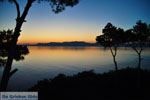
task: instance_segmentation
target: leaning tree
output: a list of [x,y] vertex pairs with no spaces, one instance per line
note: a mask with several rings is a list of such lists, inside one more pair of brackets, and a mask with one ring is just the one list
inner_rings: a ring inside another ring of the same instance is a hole
[[[45,2],[51,3],[50,4],[52,8],[52,11],[56,13],[62,12],[62,11],[66,9],[64,8],[68,6],[72,7],[77,4],[78,4],[79,0],[27,0],[27,2],[23,11],[21,15],[20,8],[20,6],[17,0],[7,0],[11,3],[14,3],[16,7],[17,15],[16,22],[16,26],[15,26],[13,38],[12,38],[10,47],[9,48],[8,57],[7,61],[3,74],[2,79],[0,85],[0,89],[1,91],[5,91],[7,87],[8,81],[10,77],[9,77],[11,73],[10,70],[11,72],[12,61],[13,63],[14,54],[17,42],[21,32],[21,28],[24,22],[26,22],[26,20],[25,20],[30,8],[31,8],[32,4],[36,1],[40,3],[44,1]],[[4,0],[0,0],[0,2],[6,1]]]
[[103,34],[99,36],[96,37],[96,40],[98,44],[99,42],[102,46],[107,47],[109,48],[113,57],[113,59],[115,66],[115,70],[118,70],[118,67],[116,59],[117,51],[117,49],[120,43],[121,44],[123,42],[122,38],[124,31],[123,29],[119,28],[117,28],[110,23],[108,23],[102,31]]

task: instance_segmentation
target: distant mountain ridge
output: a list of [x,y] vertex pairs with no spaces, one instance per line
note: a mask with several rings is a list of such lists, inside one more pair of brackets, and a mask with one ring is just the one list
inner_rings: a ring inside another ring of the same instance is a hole
[[25,44],[23,45],[32,46],[100,46],[100,44],[95,43],[91,43],[80,41],[74,41],[70,42],[54,42],[44,43],[30,44]]

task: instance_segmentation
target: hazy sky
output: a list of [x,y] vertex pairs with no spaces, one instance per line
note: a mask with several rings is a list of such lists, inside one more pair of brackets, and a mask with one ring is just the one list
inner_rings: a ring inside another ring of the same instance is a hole
[[[100,35],[102,30],[107,23],[110,22],[116,26],[119,27],[126,29],[131,28],[134,24],[135,26],[136,21],[141,19],[144,22],[150,23],[150,0],[80,0],[80,3],[76,6],[72,8],[68,7],[67,7],[65,11],[58,14],[54,14],[51,10],[50,4],[46,2],[38,4],[40,3],[35,2],[32,6],[26,19],[28,21],[27,22],[23,24],[21,35],[19,38],[19,43],[27,43],[48,42],[53,42],[74,41],[80,41],[95,42],[96,35]],[[6,29],[11,28],[9,29],[14,29],[15,25],[16,11],[15,5],[7,2],[3,2],[5,3],[0,3],[0,30]],[[20,5],[21,11],[23,10],[26,2],[26,0],[18,0]]]

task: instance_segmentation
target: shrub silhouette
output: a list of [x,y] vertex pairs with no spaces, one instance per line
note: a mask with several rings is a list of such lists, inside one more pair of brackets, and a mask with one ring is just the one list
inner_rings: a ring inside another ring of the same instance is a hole
[[[98,99],[102,100],[111,99],[125,99],[129,100],[138,99],[143,99],[145,98],[150,99],[150,96],[148,91],[150,88],[150,71],[145,70],[141,70],[137,69],[125,68],[127,69],[123,69],[116,71],[111,71],[107,73],[101,74],[97,74],[93,71],[87,71],[81,72],[72,76],[67,76],[63,74],[59,74],[59,75],[52,79],[45,79],[40,81],[30,89],[28,90],[31,91],[38,91],[39,93],[39,100],[47,99],[64,100],[73,100],[92,99],[90,100]],[[142,74],[142,79],[141,84],[142,82],[142,86],[140,89],[136,87],[138,76],[139,70]],[[116,83],[116,73],[117,71],[118,79],[120,81],[117,81],[118,83],[116,87],[115,81]]]

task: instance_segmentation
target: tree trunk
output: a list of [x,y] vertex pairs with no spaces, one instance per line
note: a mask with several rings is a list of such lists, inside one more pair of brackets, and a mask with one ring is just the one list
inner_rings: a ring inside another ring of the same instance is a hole
[[[11,42],[11,46],[9,47],[8,56],[7,62],[3,73],[2,79],[0,85],[0,91],[6,91],[8,83],[10,76],[16,72],[17,70],[10,72],[11,70],[11,68],[13,60],[15,54],[15,50],[19,35],[20,35],[22,25],[25,20],[25,19],[30,7],[31,7],[31,4],[36,0],[28,0],[27,4],[21,17],[19,16],[17,17],[16,22],[16,26],[15,28],[13,37]],[[13,1],[16,3],[17,3],[15,0]],[[16,10],[20,13],[18,9]],[[18,4],[17,7],[19,7]]]
[[116,59],[117,51],[117,47],[113,47],[115,48],[114,52],[115,51],[114,53],[111,47],[110,46],[110,50],[113,57],[113,60],[115,65],[115,69],[117,72],[118,68]]
[[15,29],[13,40],[11,42],[11,46],[9,47],[8,56],[7,62],[3,73],[2,80],[1,79],[0,89],[1,91],[5,91],[7,89],[8,81],[10,77],[10,73],[13,60],[15,52],[15,50],[16,46],[20,31],[20,29],[21,28],[17,27]]
[[141,54],[143,50],[142,46],[140,46],[140,50],[138,51],[136,47],[132,47],[136,52],[138,55],[138,64],[137,69],[138,67],[137,80],[137,89],[140,91],[142,88],[142,76],[141,72],[142,74],[141,69],[141,60],[142,62]]
[[142,46],[141,45],[139,52],[138,49],[136,47],[132,47],[136,52],[138,55],[138,64],[137,68],[140,69],[141,69],[141,60],[142,62],[141,54],[143,50]]
[[138,53],[139,62],[138,63],[138,69],[141,69],[141,62],[142,58],[141,57],[141,53]]
[[118,70],[118,68],[116,60],[116,56],[113,56],[113,58],[115,66],[115,70]]

